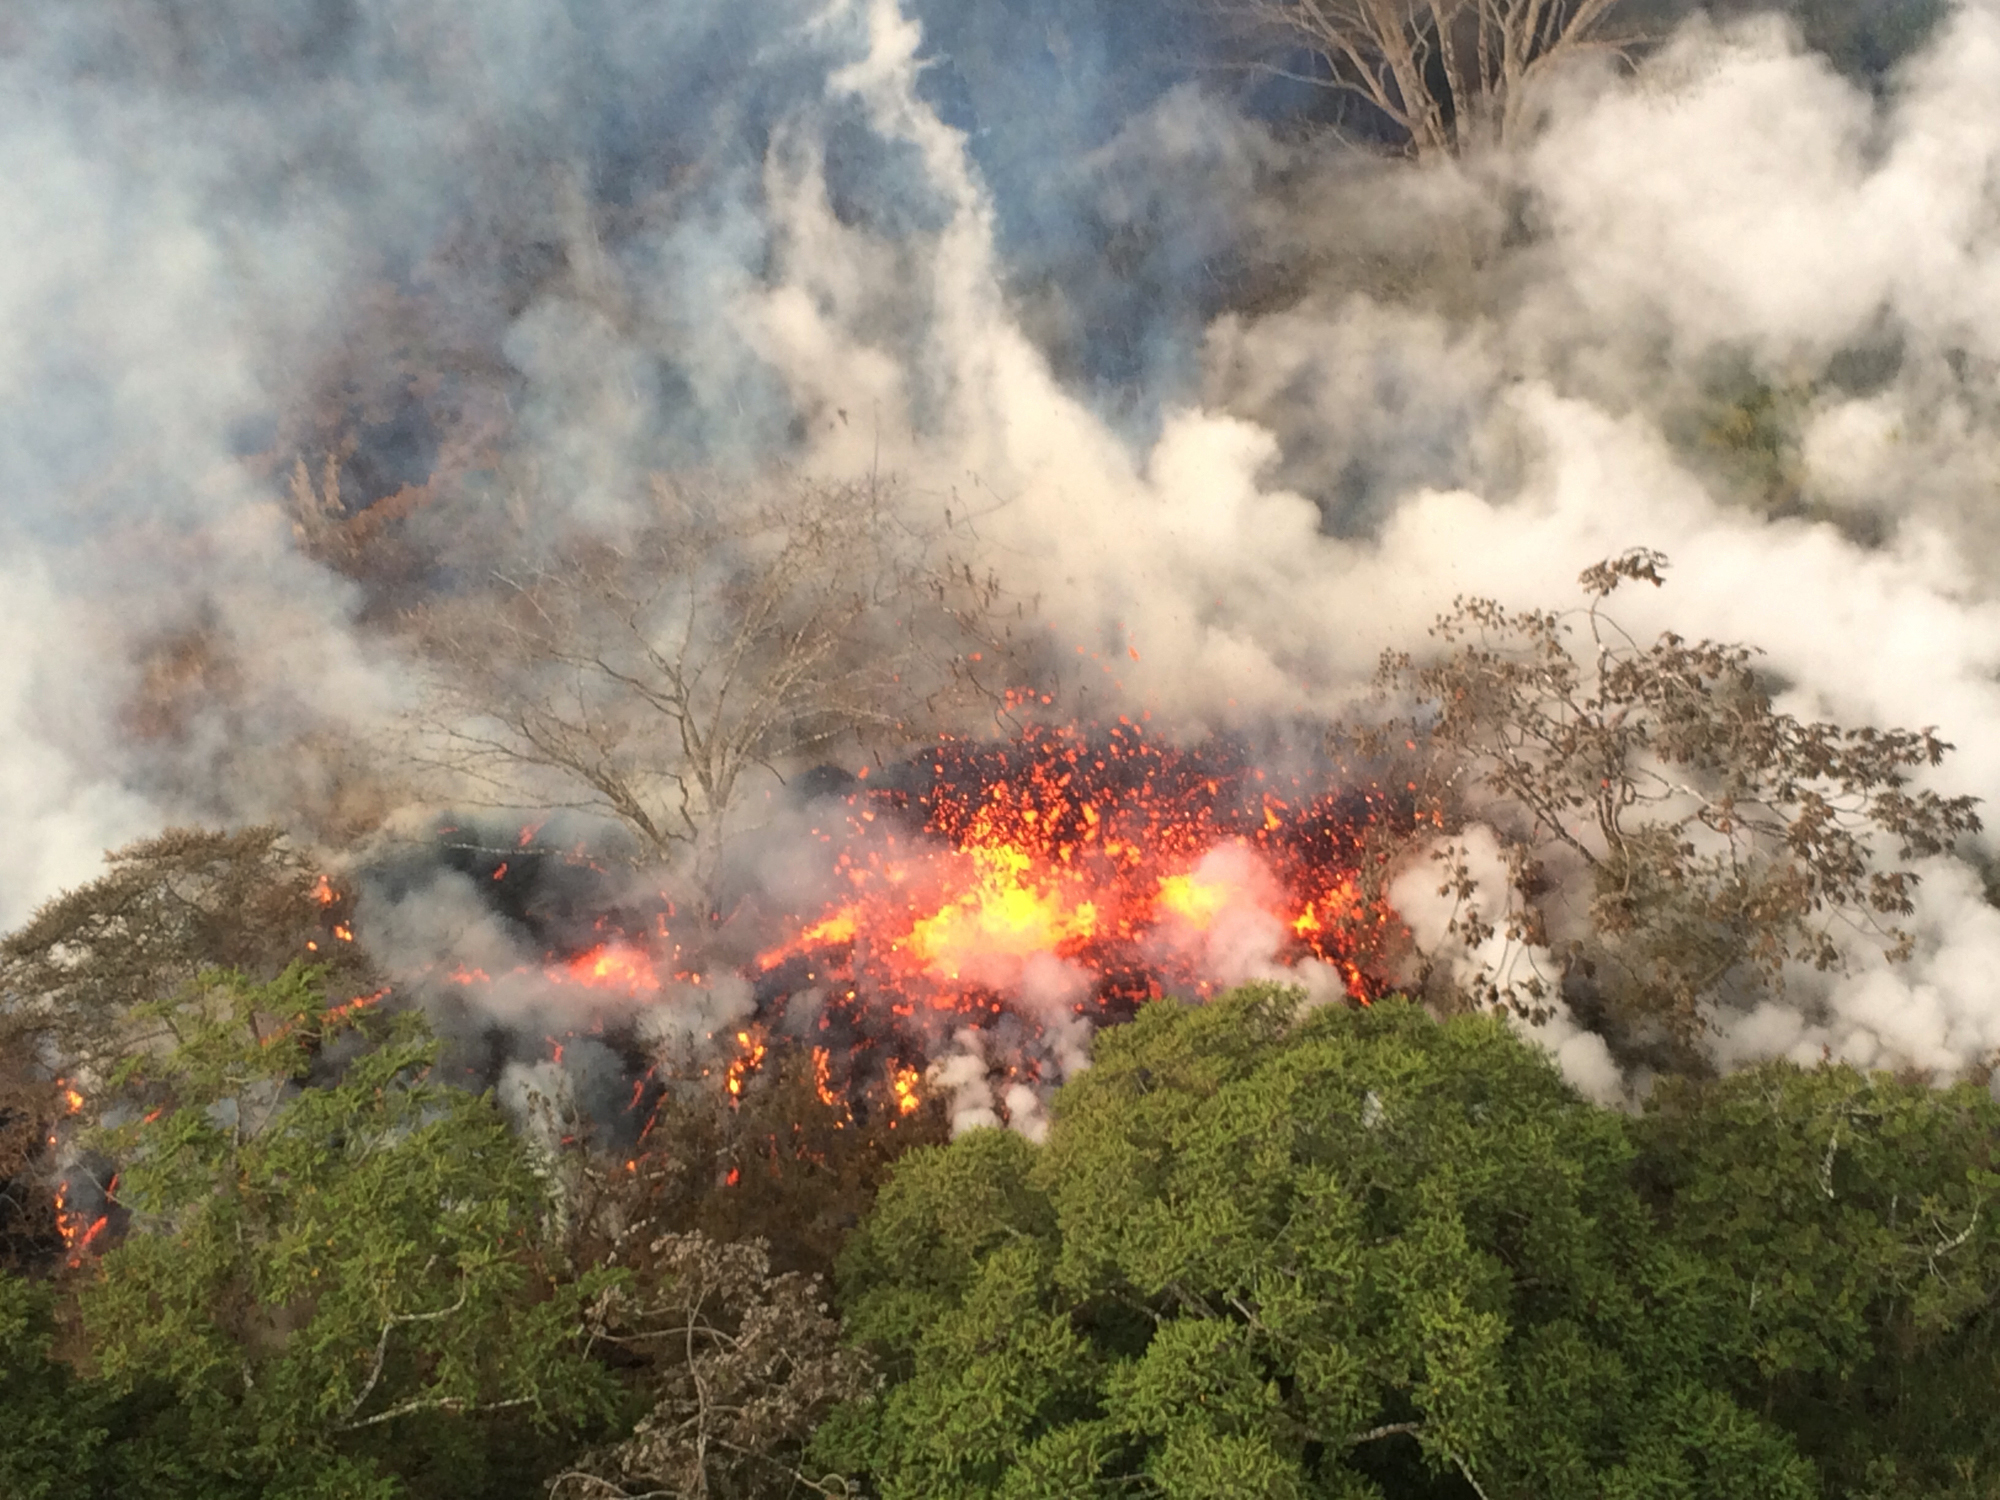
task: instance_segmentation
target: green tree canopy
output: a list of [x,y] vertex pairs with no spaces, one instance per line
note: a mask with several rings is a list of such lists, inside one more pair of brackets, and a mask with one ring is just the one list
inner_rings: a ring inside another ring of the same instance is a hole
[[849,1332],[871,1344],[889,1383],[821,1428],[820,1456],[894,1500],[936,1497],[1521,1497],[1711,1500],[1715,1497],[1990,1495],[2000,1470],[2000,1426],[1988,1398],[1999,1375],[2000,1228],[1993,1223],[2000,1110],[1982,1089],[1776,1064],[1718,1081],[1663,1084],[1643,1118],[1588,1105],[1564,1086],[1545,1057],[1490,1016],[1437,1021],[1407,1003],[1304,1011],[1296,995],[1254,986],[1204,1008],[1161,1003],[1098,1039],[1093,1068],[1060,1091],[1046,1145],[987,1130],[906,1157],[842,1261]]
[[1712,1355],[1741,1398],[1778,1419],[1822,1468],[1828,1493],[1859,1497],[1988,1496],[2000,1489],[2000,1415],[1990,1394],[2000,1387],[2000,1224],[1995,1221],[2000,1110],[1984,1088],[1967,1082],[1940,1091],[1923,1082],[1829,1066],[1809,1070],[1774,1063],[1714,1082],[1663,1082],[1636,1132],[1636,1181],[1654,1205],[1689,1331]]
[[77,1290],[96,1399],[119,1401],[158,1391],[170,1396],[184,1452],[215,1473],[214,1494],[369,1496],[505,1492],[510,1478],[482,1470],[524,1444],[511,1436],[608,1412],[613,1390],[586,1348],[584,1307],[600,1278],[562,1279],[543,1270],[547,1192],[492,1102],[435,1080],[435,1048],[416,1016],[374,1019],[355,1006],[328,1007],[314,972],[294,969],[269,984],[215,974],[145,1011],[173,1040],[124,1059],[114,1081],[145,1113],[101,1134],[100,1144],[122,1164],[117,1191],[131,1230]]
[[1487,1017],[1438,1024],[1407,1003],[1301,1013],[1295,995],[1256,986],[1203,1009],[1160,1004],[1098,1039],[1095,1066],[1060,1093],[1047,1146],[988,1131],[906,1158],[843,1263],[850,1329],[878,1347],[895,1382],[878,1400],[850,1407],[821,1434],[825,1458],[870,1473],[885,1497],[1156,1495],[1173,1499],[1383,1495],[1801,1497],[1815,1493],[1813,1470],[1780,1427],[1733,1396],[1628,1180],[1634,1151],[1623,1118],[1578,1100],[1544,1058]]

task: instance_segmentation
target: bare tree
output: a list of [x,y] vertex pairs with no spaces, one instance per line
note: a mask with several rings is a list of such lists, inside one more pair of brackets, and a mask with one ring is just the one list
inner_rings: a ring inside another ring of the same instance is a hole
[[[1622,582],[1662,583],[1661,555],[1638,550],[1584,571],[1588,606],[1570,614],[1508,610],[1488,599],[1464,599],[1433,628],[1447,650],[1426,664],[1393,654],[1382,665],[1384,688],[1419,705],[1417,715],[1345,738],[1373,756],[1408,748],[1440,767],[1422,785],[1453,789],[1436,822],[1447,829],[1479,817],[1510,840],[1516,900],[1507,937],[1554,952],[1562,974],[1487,985],[1481,997],[1533,1015],[1548,1003],[1555,983],[1596,994],[1618,1022],[1659,1028],[1685,1042],[1701,1030],[1712,1004],[1779,988],[1789,966],[1838,969],[1852,941],[1875,941],[1892,961],[1908,955],[1913,939],[1896,921],[1911,912],[1918,875],[1906,862],[1945,853],[1980,826],[1973,798],[1911,788],[1911,773],[1938,764],[1950,747],[1933,732],[1804,722],[1775,709],[1748,647],[1663,635],[1647,646],[1630,639],[1605,612],[1604,601]],[[1463,897],[1460,935],[1473,947],[1491,936],[1462,862],[1450,867],[1442,893]],[[1582,920],[1557,920],[1548,898],[1574,888],[1543,873],[1564,864],[1580,872],[1589,892]]]
[[687,1500],[745,1500],[764,1495],[848,1496],[853,1491],[839,1475],[816,1476],[800,1466],[813,1429],[833,1406],[865,1396],[876,1383],[867,1355],[845,1346],[818,1277],[773,1274],[761,1244],[717,1242],[697,1233],[663,1235],[636,1253],[612,1259],[628,1278],[612,1287],[595,1306],[590,1333],[593,1346],[615,1348],[637,1368],[652,1408],[629,1438],[572,1466],[550,1481],[553,1500],[624,1500],[628,1497],[683,1497]]
[[1407,136],[1410,149],[1423,160],[1505,143],[1523,127],[1534,84],[1547,72],[1587,48],[1616,48],[1605,27],[1618,0],[1209,0],[1217,10],[1252,34],[1310,54],[1320,67],[1309,75],[1279,68],[1278,72],[1365,100]]
[[647,520],[621,539],[574,542],[536,566],[495,570],[482,586],[414,617],[417,637],[433,670],[420,730],[423,756],[495,806],[578,809],[620,820],[654,857],[693,856],[696,872],[709,869],[728,814],[758,767],[779,775],[846,743],[907,739],[949,723],[970,703],[999,700],[1011,644],[998,583],[947,557],[939,537],[915,530],[876,484],[802,484],[766,501],[715,496],[655,481]]

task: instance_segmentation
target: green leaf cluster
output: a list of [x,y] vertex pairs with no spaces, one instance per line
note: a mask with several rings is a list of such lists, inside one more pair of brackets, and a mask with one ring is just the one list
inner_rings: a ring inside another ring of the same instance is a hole
[[819,1454],[833,1468],[867,1474],[884,1498],[1445,1496],[1767,1500],[1942,1493],[2000,1450],[1995,1424],[1971,1408],[1992,1385],[1989,1314],[1999,1287],[1984,1155],[2000,1115],[1977,1090],[1940,1093],[1844,1070],[1780,1068],[1663,1091],[1659,1108],[1638,1121],[1578,1099],[1539,1053],[1487,1016],[1438,1022],[1406,1003],[1302,1012],[1295,994],[1255,986],[1204,1008],[1161,1004],[1098,1039],[1095,1066],[1060,1092],[1046,1145],[987,1130],[907,1157],[842,1261],[849,1332],[875,1348],[890,1384],[821,1427]]
[[[219,973],[146,1010],[173,1042],[125,1059],[113,1086],[141,1114],[101,1132],[98,1143],[123,1165],[117,1191],[131,1228],[75,1293],[88,1351],[87,1412],[142,1400],[166,1401],[177,1433],[172,1452],[203,1470],[203,1493],[279,1497],[497,1493],[506,1482],[485,1471],[524,1439],[493,1440],[497,1426],[521,1436],[595,1418],[610,1410],[613,1387],[582,1345],[583,1308],[604,1277],[554,1278],[542,1267],[546,1191],[493,1102],[438,1080],[436,1048],[413,1015],[383,1021],[362,1037],[363,1010],[327,1007],[316,972],[294,968],[270,984]],[[46,1433],[15,1438],[5,1461],[32,1468],[49,1450]],[[31,1333],[14,1332],[26,1358],[35,1358]],[[169,1492],[150,1471],[143,1492]]]
[[1991,1495],[2000,1485],[2000,1413],[1990,1395],[2000,1384],[1995,1295],[2000,1292],[2000,1224],[1994,1223],[2000,1112],[1985,1089],[1966,1082],[1940,1091],[1924,1082],[1832,1066],[1808,1070],[1775,1063],[1710,1083],[1664,1082],[1635,1134],[1644,1148],[1635,1173],[1643,1195],[1659,1205],[1690,1336],[1727,1368],[1742,1395],[1778,1420],[1820,1464],[1830,1492],[1862,1496]]

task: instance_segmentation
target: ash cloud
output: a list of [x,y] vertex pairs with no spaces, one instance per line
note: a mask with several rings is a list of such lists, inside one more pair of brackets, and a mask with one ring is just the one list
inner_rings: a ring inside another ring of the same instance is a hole
[[[1968,2],[1876,94],[1843,77],[1777,20],[1688,24],[1632,76],[1571,76],[1529,148],[1454,171],[1363,163],[1270,120],[1273,105],[1138,43],[1150,6],[983,6],[971,0],[566,5],[106,1],[12,11],[0,43],[0,176],[10,230],[0,250],[0,610],[12,649],[0,671],[0,804],[25,852],[0,888],[0,923],[88,873],[99,849],[174,820],[279,817],[331,842],[383,825],[411,793],[367,749],[414,691],[395,612],[468,586],[498,528],[540,547],[578,531],[615,539],[647,472],[897,474],[915,512],[953,511],[977,532],[980,561],[1037,608],[1080,713],[1147,710],[1185,736],[1328,716],[1355,698],[1383,646],[1411,646],[1456,593],[1561,605],[1582,565],[1637,543],[1673,556],[1672,586],[1619,608],[1628,626],[1757,642],[1797,713],[1940,728],[1960,749],[1936,777],[1942,791],[2000,792],[2000,561],[1991,495],[2000,466],[2000,236],[1993,210],[2000,10]],[[1946,862],[1926,875],[1913,966],[1873,964],[1722,1027],[1719,1059],[1813,1052],[1949,1072],[2000,1048],[1987,980],[2000,929],[1971,866]],[[380,925],[412,962],[519,959],[447,879]],[[1774,415],[1761,470],[1712,441],[1719,409],[1748,390]],[[1551,1041],[1598,1076],[1588,1040]]]

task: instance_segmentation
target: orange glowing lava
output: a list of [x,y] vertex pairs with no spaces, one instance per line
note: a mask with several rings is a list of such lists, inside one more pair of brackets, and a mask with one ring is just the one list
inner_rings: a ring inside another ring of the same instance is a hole
[[911,801],[924,816],[923,835],[898,834],[878,820],[886,794],[857,795],[851,833],[835,873],[852,896],[801,921],[794,936],[759,955],[766,975],[793,961],[850,1007],[883,1000],[895,1016],[936,1010],[981,1016],[1028,989],[1085,1013],[1171,991],[1203,995],[1242,978],[1242,953],[1256,950],[1268,968],[1323,963],[1359,1001],[1379,992],[1369,975],[1401,929],[1387,909],[1360,896],[1369,829],[1386,804],[1370,792],[1278,782],[1224,750],[1184,750],[1155,745],[1138,726],[1123,724],[1099,736],[1076,730],[1039,730],[1012,744],[950,743],[933,754],[933,790]]
[[571,982],[590,987],[636,995],[660,990],[661,982],[656,973],[651,956],[643,949],[621,942],[605,942],[552,969],[549,976],[561,982]]
[[[622,910],[596,918],[586,951],[557,947],[538,972],[546,981],[597,992],[607,1014],[629,1001],[670,1006],[724,977],[748,982],[749,1010],[717,1039],[731,1055],[715,1069],[730,1099],[741,1100],[771,1051],[796,1038],[808,1048],[819,1099],[863,1117],[861,1101],[887,1084],[886,1106],[897,1119],[922,1109],[923,1063],[965,1030],[1003,1037],[992,1053],[997,1088],[1038,1080],[1089,1025],[1115,1023],[1164,994],[1203,998],[1256,975],[1285,974],[1364,1003],[1382,993],[1407,934],[1379,896],[1385,863],[1412,815],[1402,795],[1343,784],[1328,768],[1279,776],[1227,741],[1182,748],[1153,740],[1142,726],[1123,721],[1113,727],[1029,729],[1011,741],[946,741],[918,760],[854,782],[844,801],[811,804],[813,849],[825,901],[777,911],[754,894],[696,923],[662,895],[659,912]],[[461,966],[437,978],[465,986],[492,982],[485,971]]]

